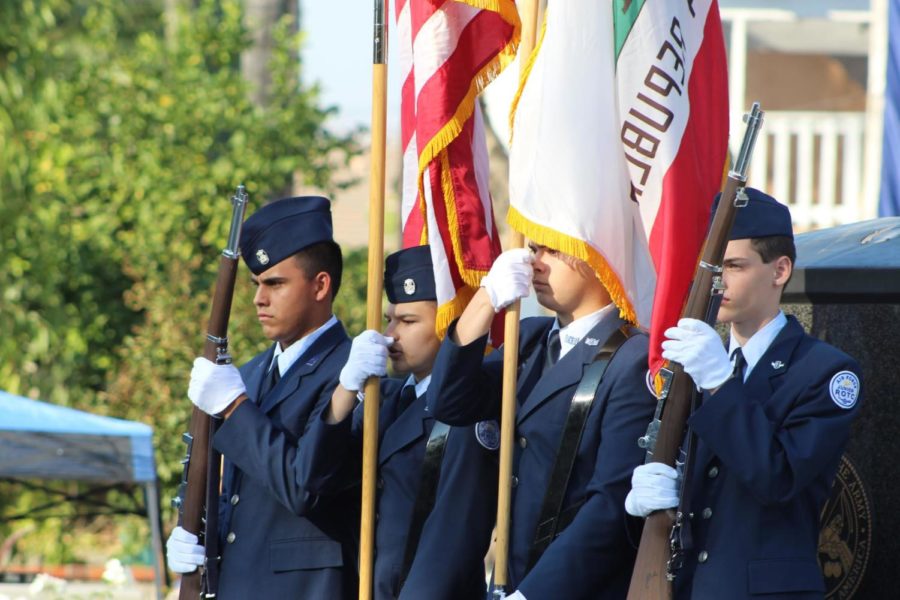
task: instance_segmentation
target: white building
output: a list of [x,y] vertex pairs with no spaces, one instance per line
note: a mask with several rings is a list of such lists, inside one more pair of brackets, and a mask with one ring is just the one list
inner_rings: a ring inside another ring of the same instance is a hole
[[720,6],[728,51],[732,131],[739,131],[740,115],[757,99],[767,113],[763,133],[755,152],[750,174],[751,184],[790,204],[797,230],[824,227],[876,217],[880,174],[886,62],[888,0],[803,0],[761,1],[720,0]]

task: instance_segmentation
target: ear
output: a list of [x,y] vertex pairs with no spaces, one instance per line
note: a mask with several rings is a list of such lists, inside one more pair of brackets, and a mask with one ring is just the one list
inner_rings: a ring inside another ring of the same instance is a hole
[[332,283],[330,275],[326,271],[318,272],[313,279],[313,287],[315,294],[315,301],[320,302],[331,299],[331,287]]
[[774,285],[777,287],[783,287],[790,278],[793,268],[792,261],[786,256],[781,256],[774,261],[775,274]]

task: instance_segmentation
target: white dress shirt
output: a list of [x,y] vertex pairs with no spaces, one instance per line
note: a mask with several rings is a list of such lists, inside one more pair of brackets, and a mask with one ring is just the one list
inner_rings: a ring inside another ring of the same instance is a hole
[[729,344],[729,357],[731,357],[736,349],[740,347],[744,358],[747,364],[744,373],[744,381],[746,381],[750,373],[782,329],[787,324],[787,320],[783,312],[779,311],[775,318],[760,329],[742,346],[737,342],[732,331]]
[[548,339],[551,332],[559,329],[560,349],[559,359],[561,359],[576,345],[609,313],[618,309],[614,303],[610,303],[601,309],[572,321],[569,325],[561,328],[557,317],[548,333]]
[[331,327],[339,322],[333,314],[324,324],[312,332],[296,341],[283,350],[280,343],[276,344],[272,361],[267,372],[270,372],[273,364],[277,361],[280,375],[284,375],[296,361],[315,341]]

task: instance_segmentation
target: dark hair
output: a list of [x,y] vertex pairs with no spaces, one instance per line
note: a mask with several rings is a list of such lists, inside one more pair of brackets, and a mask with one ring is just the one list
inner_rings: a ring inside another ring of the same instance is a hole
[[312,278],[320,272],[325,272],[331,277],[331,296],[333,300],[336,296],[340,287],[342,274],[342,254],[340,246],[334,241],[330,240],[316,243],[301,250],[294,255],[299,265],[303,270],[308,278]]
[[[791,262],[792,270],[796,260],[796,250],[793,237],[787,236],[770,236],[761,238],[751,238],[751,246],[760,256],[763,262],[767,264],[772,262],[785,255]],[[789,278],[785,285],[791,280]]]

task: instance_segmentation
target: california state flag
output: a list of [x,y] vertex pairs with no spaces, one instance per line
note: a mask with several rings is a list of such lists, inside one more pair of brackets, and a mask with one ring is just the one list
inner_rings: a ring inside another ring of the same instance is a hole
[[664,329],[678,320],[701,249],[713,199],[720,186],[727,149],[728,119],[726,59],[720,18],[716,1],[568,0],[549,5],[541,36],[522,79],[514,108],[510,168],[510,225],[529,238],[587,261],[598,274],[625,318],[651,331],[650,367],[654,373],[662,364],[660,345]]

